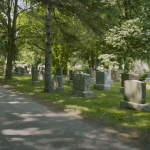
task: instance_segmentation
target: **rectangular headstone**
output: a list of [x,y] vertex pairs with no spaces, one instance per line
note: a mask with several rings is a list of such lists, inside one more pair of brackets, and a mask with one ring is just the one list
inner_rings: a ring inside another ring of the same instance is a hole
[[107,80],[107,76],[108,76],[107,72],[103,72],[97,71],[96,74],[96,84],[94,84],[94,89],[101,90],[110,90],[110,85],[108,81]]
[[64,91],[64,87],[62,87],[62,77],[57,75],[56,74],[53,78],[54,91],[55,90],[60,91]]
[[30,83],[35,84],[39,84],[38,78],[39,72],[38,74],[37,66],[32,66],[32,82]]
[[75,74],[74,70],[69,70],[69,80],[73,80],[73,77]]
[[119,72],[115,70],[111,70],[111,79],[115,82],[120,82],[119,77]]
[[90,78],[93,78],[93,69],[91,68],[87,69],[86,68],[86,73],[89,74],[90,74]]
[[63,76],[63,71],[62,67],[56,67],[56,75],[61,76]]
[[150,106],[147,102],[146,104],[146,83],[144,82],[139,81],[135,80],[126,80],[128,81],[124,81],[124,100],[121,100],[120,103],[120,108],[131,109],[138,111],[145,112],[150,112]]
[[2,76],[5,76],[6,74],[6,67],[3,68],[3,72]]
[[90,75],[86,74],[82,74],[78,73],[80,74],[76,74],[73,80],[73,88],[74,90],[83,91],[89,91],[90,89]]
[[96,84],[107,84],[107,72],[103,72],[97,71],[96,74]]
[[124,99],[125,101],[137,103],[142,104],[146,103],[146,83],[144,82],[139,81],[135,80],[127,80],[125,81],[124,82]]
[[20,75],[21,73],[21,69],[19,65],[17,68],[16,66],[15,73],[15,74]]
[[93,97],[94,95],[95,94],[91,91],[90,90],[90,76],[89,74],[81,73],[83,74],[77,73],[79,74],[75,74],[73,80],[73,90],[70,90],[69,93],[75,95],[83,97]]
[[146,82],[150,82],[150,72],[148,72],[147,75],[146,80],[145,78]]

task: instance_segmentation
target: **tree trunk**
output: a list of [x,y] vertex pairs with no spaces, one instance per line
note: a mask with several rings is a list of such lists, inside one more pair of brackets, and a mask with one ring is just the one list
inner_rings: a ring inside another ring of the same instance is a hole
[[8,13],[7,11],[8,15],[8,28],[7,26],[8,30],[8,40],[7,55],[7,63],[6,67],[7,65],[6,70],[6,74],[5,78],[8,79],[12,79],[12,70],[11,72],[12,64],[11,50],[12,44],[12,36],[11,21],[11,13],[10,15],[11,11],[10,0],[8,0],[7,7],[8,5]]
[[44,91],[47,92],[51,92],[53,91],[53,87],[51,77],[51,57],[52,53],[51,46],[51,7],[50,3],[51,5],[51,0],[48,0],[47,3],[47,9],[46,24],[46,39],[45,54],[45,86]]
[[15,43],[16,27],[17,11],[17,6],[18,0],[15,0],[14,13],[14,15],[12,27],[11,26],[11,7],[10,0],[8,0],[8,4],[7,2],[8,8],[8,49],[7,58],[7,62],[6,77],[4,78],[8,79],[12,79],[12,64],[13,56],[15,47]]

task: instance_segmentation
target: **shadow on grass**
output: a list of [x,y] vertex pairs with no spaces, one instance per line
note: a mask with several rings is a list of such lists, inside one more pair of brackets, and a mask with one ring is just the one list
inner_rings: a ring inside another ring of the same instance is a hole
[[[54,103],[69,109],[73,109],[79,112],[87,115],[93,118],[97,118],[98,120],[107,122],[107,124],[113,126],[123,128],[135,129],[140,130],[144,132],[150,132],[150,113],[138,112],[131,110],[120,109],[120,100],[124,99],[122,94],[119,94],[119,88],[122,84],[119,82],[114,82],[109,91],[102,91],[93,89],[93,84],[90,85],[91,89],[94,93],[94,97],[92,98],[88,98],[78,97],[74,95],[70,95],[68,91],[72,89],[72,86],[67,84],[67,79],[63,85],[66,91],[62,92],[55,91],[51,93],[49,93],[43,92],[44,88],[44,81],[39,79],[40,83],[39,85],[33,85],[29,82],[31,82],[31,77],[30,75],[24,76],[18,76],[14,75],[13,80],[8,82],[8,84],[12,85],[16,89],[26,93],[29,94],[33,95],[39,98],[44,98],[45,100],[46,101],[50,103]],[[147,91],[146,95],[147,99],[147,103],[150,103],[150,83],[147,83]]]

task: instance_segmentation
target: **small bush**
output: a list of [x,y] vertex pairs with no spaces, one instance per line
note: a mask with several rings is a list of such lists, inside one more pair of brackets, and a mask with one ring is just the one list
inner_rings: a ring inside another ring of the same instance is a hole
[[131,69],[132,71],[134,67],[134,62],[132,58],[130,57],[129,57],[126,59],[124,71],[125,73],[129,73]]
[[147,73],[144,73],[143,75],[139,77],[139,81],[144,81],[147,76]]

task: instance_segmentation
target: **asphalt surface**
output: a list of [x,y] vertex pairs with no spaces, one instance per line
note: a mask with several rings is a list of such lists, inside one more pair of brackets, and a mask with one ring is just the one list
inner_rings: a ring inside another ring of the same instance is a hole
[[[56,113],[44,106],[39,104],[38,103],[27,98],[20,94],[17,94],[7,89],[0,88],[0,150],[141,150],[141,148],[135,147],[110,136],[102,129],[93,127],[81,120],[76,119],[70,116],[66,115],[62,113]],[[146,148],[143,149],[146,150]]]

